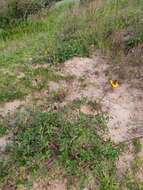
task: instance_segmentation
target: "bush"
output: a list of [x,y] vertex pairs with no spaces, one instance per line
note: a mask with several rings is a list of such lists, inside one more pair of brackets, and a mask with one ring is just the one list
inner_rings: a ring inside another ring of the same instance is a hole
[[40,10],[49,6],[54,2],[59,1],[57,0],[23,0],[8,0],[7,2],[3,3],[0,4],[1,11],[0,12],[0,28],[3,28],[8,25],[17,22],[17,20],[25,20],[27,19],[29,15],[34,14]]

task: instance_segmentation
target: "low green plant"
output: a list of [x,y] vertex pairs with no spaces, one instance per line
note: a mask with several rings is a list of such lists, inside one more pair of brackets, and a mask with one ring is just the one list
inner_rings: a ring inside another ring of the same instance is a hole
[[142,190],[142,185],[141,184],[132,173],[129,173],[126,177],[125,184],[126,188],[130,190],[136,190],[134,189]]
[[0,137],[4,136],[7,132],[7,128],[6,127],[2,127],[4,126],[0,123]]
[[[115,170],[115,161],[118,156],[118,149],[114,148],[111,141],[104,142],[99,134],[99,124],[100,126],[100,132],[104,134],[104,126],[102,129],[102,120],[96,117],[90,117],[80,113],[78,120],[70,122],[72,121],[65,120],[62,113],[54,113],[50,112],[48,113],[37,113],[30,115],[22,124],[22,120],[18,120],[15,127],[12,129],[13,133],[13,137],[12,144],[8,147],[7,153],[9,156],[9,160],[5,160],[0,166],[0,181],[3,182],[11,176],[11,180],[16,184],[23,183],[25,184],[28,179],[23,177],[21,182],[20,177],[21,177],[19,168],[24,168],[27,175],[36,171],[40,168],[41,164],[43,165],[51,159],[54,164],[55,160],[61,168],[65,171],[66,176],[76,176],[78,179],[81,176],[86,176],[86,171],[90,171],[94,175],[97,177],[101,187],[101,189],[105,189],[105,187],[110,187],[110,189],[114,189],[115,184],[117,184],[114,174]],[[15,175],[16,179],[13,179]],[[19,175],[16,174],[18,171]]]
[[[11,81],[11,77],[4,75],[2,81],[0,78],[0,92],[4,94],[1,97],[1,101],[6,101],[25,96],[25,90],[27,95],[30,91],[27,87],[31,89],[32,87],[32,82],[33,78],[30,73],[31,71],[30,66],[37,64],[46,64],[44,63],[53,64],[62,62],[75,56],[90,56],[91,46],[95,48],[95,49],[100,48],[102,51],[111,55],[113,61],[119,62],[120,56],[128,53],[128,51],[142,43],[142,14],[141,14],[143,5],[141,1],[126,1],[128,0],[118,1],[112,0],[108,2],[103,1],[97,2],[93,1],[91,2],[87,1],[81,5],[75,1],[63,1],[47,12],[42,13],[36,18],[30,18],[27,20],[18,22],[15,26],[9,27],[0,31],[0,61],[1,59],[0,69],[6,69],[17,76],[16,72],[17,68],[24,69],[25,79],[18,82],[14,82],[14,86],[18,88],[11,92],[13,88],[13,84],[9,82],[9,86],[5,89],[6,85],[5,84],[6,81]],[[124,34],[121,39],[117,39],[117,43],[115,43],[116,40],[114,36],[121,33]],[[131,62],[136,62],[135,55]],[[39,86],[42,88],[43,84]],[[16,81],[15,77],[13,81]]]
[[135,139],[133,140],[134,150],[135,148],[135,153],[139,153],[141,151],[142,147],[142,145],[139,139]]

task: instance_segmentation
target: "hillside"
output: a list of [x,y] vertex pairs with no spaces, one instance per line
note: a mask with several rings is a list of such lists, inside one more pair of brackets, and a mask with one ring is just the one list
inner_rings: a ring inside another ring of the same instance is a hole
[[143,9],[143,0],[82,0],[42,1],[25,1],[17,2],[12,0],[8,7],[6,1],[0,5],[4,7],[0,12],[0,190],[64,190],[68,189],[75,190],[143,190],[143,80]]

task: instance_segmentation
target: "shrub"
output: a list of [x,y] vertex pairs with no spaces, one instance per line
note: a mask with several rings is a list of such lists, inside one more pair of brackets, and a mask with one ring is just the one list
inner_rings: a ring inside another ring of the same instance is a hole
[[40,10],[49,6],[54,2],[59,1],[57,0],[23,0],[9,0],[4,3],[1,3],[0,6],[1,9],[0,14],[0,28],[2,28],[10,24],[12,24],[16,22],[20,19],[21,20],[25,20],[27,19],[29,15],[34,14]]

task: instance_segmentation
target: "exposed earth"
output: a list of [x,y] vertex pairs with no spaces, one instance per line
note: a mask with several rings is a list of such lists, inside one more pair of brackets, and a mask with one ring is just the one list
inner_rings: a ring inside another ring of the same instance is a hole
[[[85,114],[94,115],[101,113],[105,114],[107,117],[107,124],[109,131],[106,138],[111,138],[116,145],[123,142],[129,142],[135,138],[142,138],[143,134],[143,93],[142,89],[138,88],[130,84],[127,80],[123,81],[122,79],[118,78],[120,84],[118,88],[113,89],[109,81],[109,78],[116,79],[116,76],[113,72],[111,77],[109,74],[112,70],[112,66],[107,62],[109,62],[106,58],[99,56],[95,56],[91,58],[84,58],[76,57],[62,64],[57,67],[58,73],[65,76],[72,76],[71,80],[62,80],[59,82],[55,82],[51,81],[49,84],[49,89],[47,90],[30,95],[23,100],[17,100],[0,105],[0,113],[3,118],[6,114],[14,112],[24,106],[31,104],[41,104],[47,96],[51,96],[52,93],[61,93],[61,99],[59,103],[55,103],[56,106],[60,106],[67,105],[75,100],[80,99],[86,98],[86,100],[81,106],[79,110]],[[131,147],[126,154],[121,155],[117,164],[117,167],[121,176],[125,171],[129,168],[134,157],[133,152]],[[62,190],[66,189],[65,182],[55,181],[48,184],[48,188],[52,190]],[[8,135],[0,138],[0,150],[4,150],[3,149],[9,141]],[[45,189],[42,185],[41,181],[35,184],[35,189]],[[87,102],[89,101],[96,102],[96,112]],[[139,178],[143,179],[142,170],[138,172]],[[44,109],[48,109],[48,106],[44,104]],[[34,99],[38,100],[33,102],[33,98]],[[40,65],[35,66],[40,68]],[[139,156],[141,157],[141,152]]]

